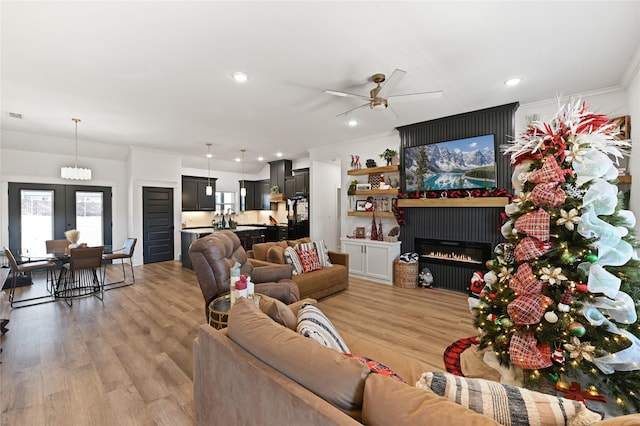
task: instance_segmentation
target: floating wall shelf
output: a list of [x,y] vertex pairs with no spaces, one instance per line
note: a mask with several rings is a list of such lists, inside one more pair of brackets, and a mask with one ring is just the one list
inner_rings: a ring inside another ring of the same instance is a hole
[[[348,216],[366,217],[370,217],[372,216],[372,212],[362,211],[350,211],[349,213],[348,211]],[[394,217],[394,216],[393,212],[375,212],[376,217],[385,218],[389,218]]]
[[388,173],[395,172],[399,171],[399,165],[392,165],[390,166],[386,166],[366,168],[348,170],[347,173],[349,175],[364,175],[373,174]]
[[398,199],[398,206],[406,208],[411,207],[504,207],[508,202],[508,197],[470,197],[468,198],[437,198],[403,199]]

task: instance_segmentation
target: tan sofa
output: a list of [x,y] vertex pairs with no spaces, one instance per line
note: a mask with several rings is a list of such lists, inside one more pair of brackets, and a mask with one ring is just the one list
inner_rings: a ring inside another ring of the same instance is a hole
[[[194,392],[197,421],[199,425],[227,424],[232,425],[377,425],[411,425],[436,424],[440,426],[453,425],[497,425],[494,421],[435,394],[412,387],[423,372],[429,371],[429,367],[416,360],[345,332],[340,332],[352,353],[367,356],[387,365],[406,380],[407,384],[373,373],[359,360],[345,357],[337,351],[325,347],[277,323],[243,298],[231,310],[228,329],[219,331],[203,324],[194,343]],[[639,414],[602,421],[598,425],[616,426],[640,424]]]
[[[349,284],[349,254],[328,250],[329,259],[334,266],[298,275],[293,275],[291,279],[297,284],[300,294],[300,298],[307,298],[320,299],[338,292],[347,289]],[[294,246],[299,243],[312,242],[307,237],[299,240],[291,240],[285,241],[253,244],[252,250],[247,252],[248,260],[255,266],[263,266],[277,264],[286,264],[284,257],[284,249],[288,246]]]

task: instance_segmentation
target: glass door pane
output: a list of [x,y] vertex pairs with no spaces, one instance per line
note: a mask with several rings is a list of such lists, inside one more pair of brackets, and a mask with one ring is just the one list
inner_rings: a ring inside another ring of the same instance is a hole
[[50,190],[23,190],[20,191],[21,207],[21,242],[20,246],[22,254],[41,254],[46,252],[45,243],[46,240],[53,239],[54,231],[53,207],[54,203],[54,191]]
[[80,233],[80,243],[85,243],[89,246],[100,246],[104,245],[103,234],[103,213],[104,209],[103,196],[103,192],[95,192],[75,191],[75,206],[76,228]]

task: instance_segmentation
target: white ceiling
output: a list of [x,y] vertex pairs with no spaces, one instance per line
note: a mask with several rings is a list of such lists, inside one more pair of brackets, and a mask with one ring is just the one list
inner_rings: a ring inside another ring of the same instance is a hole
[[[640,38],[640,1],[496,1],[332,2],[112,1],[59,2],[1,1],[1,129],[65,138],[50,150],[73,154],[73,117],[79,117],[80,158],[83,142],[142,147],[177,152],[187,167],[206,167],[206,143],[212,143],[215,170],[237,170],[232,160],[246,147],[247,172],[260,170],[257,155],[273,161],[278,150],[291,159],[305,157],[308,149],[388,132],[398,126],[517,101],[523,104],[565,95],[623,87],[635,69]],[[322,94],[325,88],[366,95],[373,86],[367,79],[374,73],[390,74],[396,67],[408,71],[394,94],[440,90],[445,93],[441,99],[391,103],[399,118],[389,112],[361,108],[348,117],[335,116],[364,102]],[[252,78],[242,86],[229,77],[236,70],[248,71]],[[503,82],[513,76],[524,79],[516,88],[506,87]],[[356,118],[361,123],[356,129],[346,126],[347,118]],[[22,120],[8,117],[8,111],[24,114]]]

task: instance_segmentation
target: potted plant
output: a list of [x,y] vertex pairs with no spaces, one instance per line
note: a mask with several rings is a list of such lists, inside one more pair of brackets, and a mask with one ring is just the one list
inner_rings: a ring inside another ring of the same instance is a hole
[[359,183],[358,180],[352,180],[350,183],[348,190],[348,195],[355,195],[356,189],[356,185]]
[[392,164],[392,162],[393,158],[397,156],[397,151],[390,149],[387,148],[383,153],[379,155],[381,159],[382,158],[386,160],[386,165],[388,166]]

